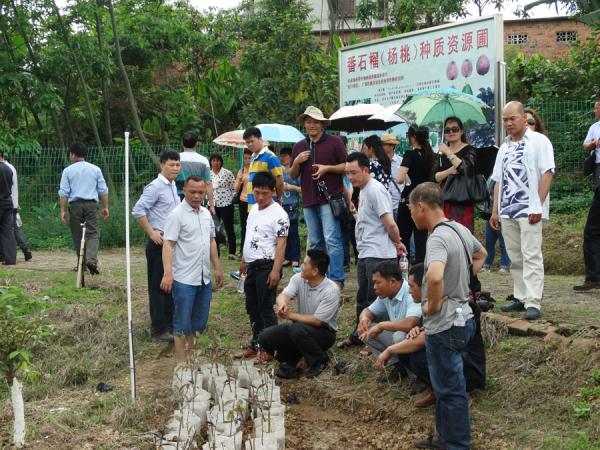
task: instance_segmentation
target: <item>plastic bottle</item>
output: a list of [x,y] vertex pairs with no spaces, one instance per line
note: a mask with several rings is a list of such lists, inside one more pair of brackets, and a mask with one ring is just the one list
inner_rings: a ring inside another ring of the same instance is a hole
[[463,311],[461,307],[457,307],[459,308],[456,308],[456,318],[453,324],[455,326],[460,327],[464,327],[466,324],[465,318],[463,314]]
[[406,255],[403,256],[399,258],[399,267],[402,275],[402,279],[406,281],[408,280],[409,263]]
[[246,275],[244,274],[240,274],[240,279],[238,280],[237,287],[237,292],[243,294],[244,292],[244,286]]

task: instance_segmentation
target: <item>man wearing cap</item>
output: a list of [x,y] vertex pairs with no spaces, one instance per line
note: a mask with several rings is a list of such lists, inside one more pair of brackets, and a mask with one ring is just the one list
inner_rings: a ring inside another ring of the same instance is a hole
[[319,249],[327,252],[330,258],[328,277],[342,287],[344,282],[343,258],[344,260],[343,241],[340,221],[333,215],[332,210],[323,191],[326,190],[329,197],[336,197],[343,194],[343,177],[347,155],[346,149],[340,138],[326,134],[323,129],[330,123],[323,115],[322,111],[314,106],[310,106],[298,117],[298,121],[304,125],[308,137],[300,141],[294,145],[292,152],[292,164],[289,175],[293,178],[301,177],[301,182],[303,205],[303,212],[308,231],[309,247]]
[[395,153],[395,147],[400,144],[395,135],[393,134],[382,134],[381,139],[382,145],[385,152],[390,159],[391,163],[391,172],[392,186],[390,187],[392,200],[393,217],[396,221],[397,215],[398,207],[403,186],[395,182],[403,158]]

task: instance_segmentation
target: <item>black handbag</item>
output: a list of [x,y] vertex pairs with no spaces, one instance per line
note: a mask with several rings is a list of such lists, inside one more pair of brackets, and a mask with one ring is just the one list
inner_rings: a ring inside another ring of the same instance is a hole
[[239,189],[234,195],[232,199],[232,204],[239,204],[240,202],[240,198],[243,187],[243,182]]
[[485,201],[488,197],[488,192],[485,177],[480,174],[469,176],[461,174],[454,174],[449,175],[445,183],[443,191],[444,201],[461,204],[468,203],[477,203]]
[[595,150],[592,150],[589,155],[585,158],[583,165],[583,173],[586,177],[593,174],[595,170],[595,160],[596,162],[595,154]]
[[[330,206],[333,216],[337,219],[342,221],[346,219],[348,215],[348,207],[344,198],[343,193],[338,195],[331,195],[328,190],[324,179],[319,181],[315,181],[317,189],[322,196],[326,199]],[[315,154],[315,145],[311,140],[309,143],[309,148],[311,155],[311,161],[314,165],[316,163]]]

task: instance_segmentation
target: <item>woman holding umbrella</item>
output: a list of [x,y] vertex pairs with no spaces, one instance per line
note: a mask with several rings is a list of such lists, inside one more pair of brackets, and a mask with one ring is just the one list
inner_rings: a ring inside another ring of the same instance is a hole
[[[440,155],[439,167],[435,175],[435,180],[443,186],[450,175],[465,175],[470,176],[474,174],[476,159],[475,149],[467,142],[462,121],[457,117],[452,116],[447,118],[444,123],[444,143],[439,145]],[[460,223],[469,229],[473,234],[474,228],[474,203],[463,203],[459,204],[451,201],[444,201],[444,212],[447,218]]]
[[381,140],[378,135],[371,135],[363,141],[362,153],[363,153],[370,159],[369,171],[372,177],[384,185],[384,186],[389,192],[391,181],[391,162],[383,147]]
[[419,127],[411,126],[406,134],[412,149],[405,152],[396,180],[398,184],[405,183],[398,208],[398,216],[397,221],[403,243],[408,246],[413,235],[415,243],[415,257],[413,263],[422,263],[424,260],[426,247],[427,231],[416,229],[415,224],[411,217],[408,200],[411,192],[418,184],[433,180],[435,157],[429,141],[429,129],[425,127]]

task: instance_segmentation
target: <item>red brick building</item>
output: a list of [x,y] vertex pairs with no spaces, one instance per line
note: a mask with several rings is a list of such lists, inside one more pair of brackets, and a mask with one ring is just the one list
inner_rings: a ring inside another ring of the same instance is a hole
[[504,38],[505,48],[515,47],[526,56],[538,53],[549,59],[555,59],[569,52],[573,45],[578,42],[585,42],[592,34],[589,26],[566,17],[547,18],[520,20],[504,20]]

